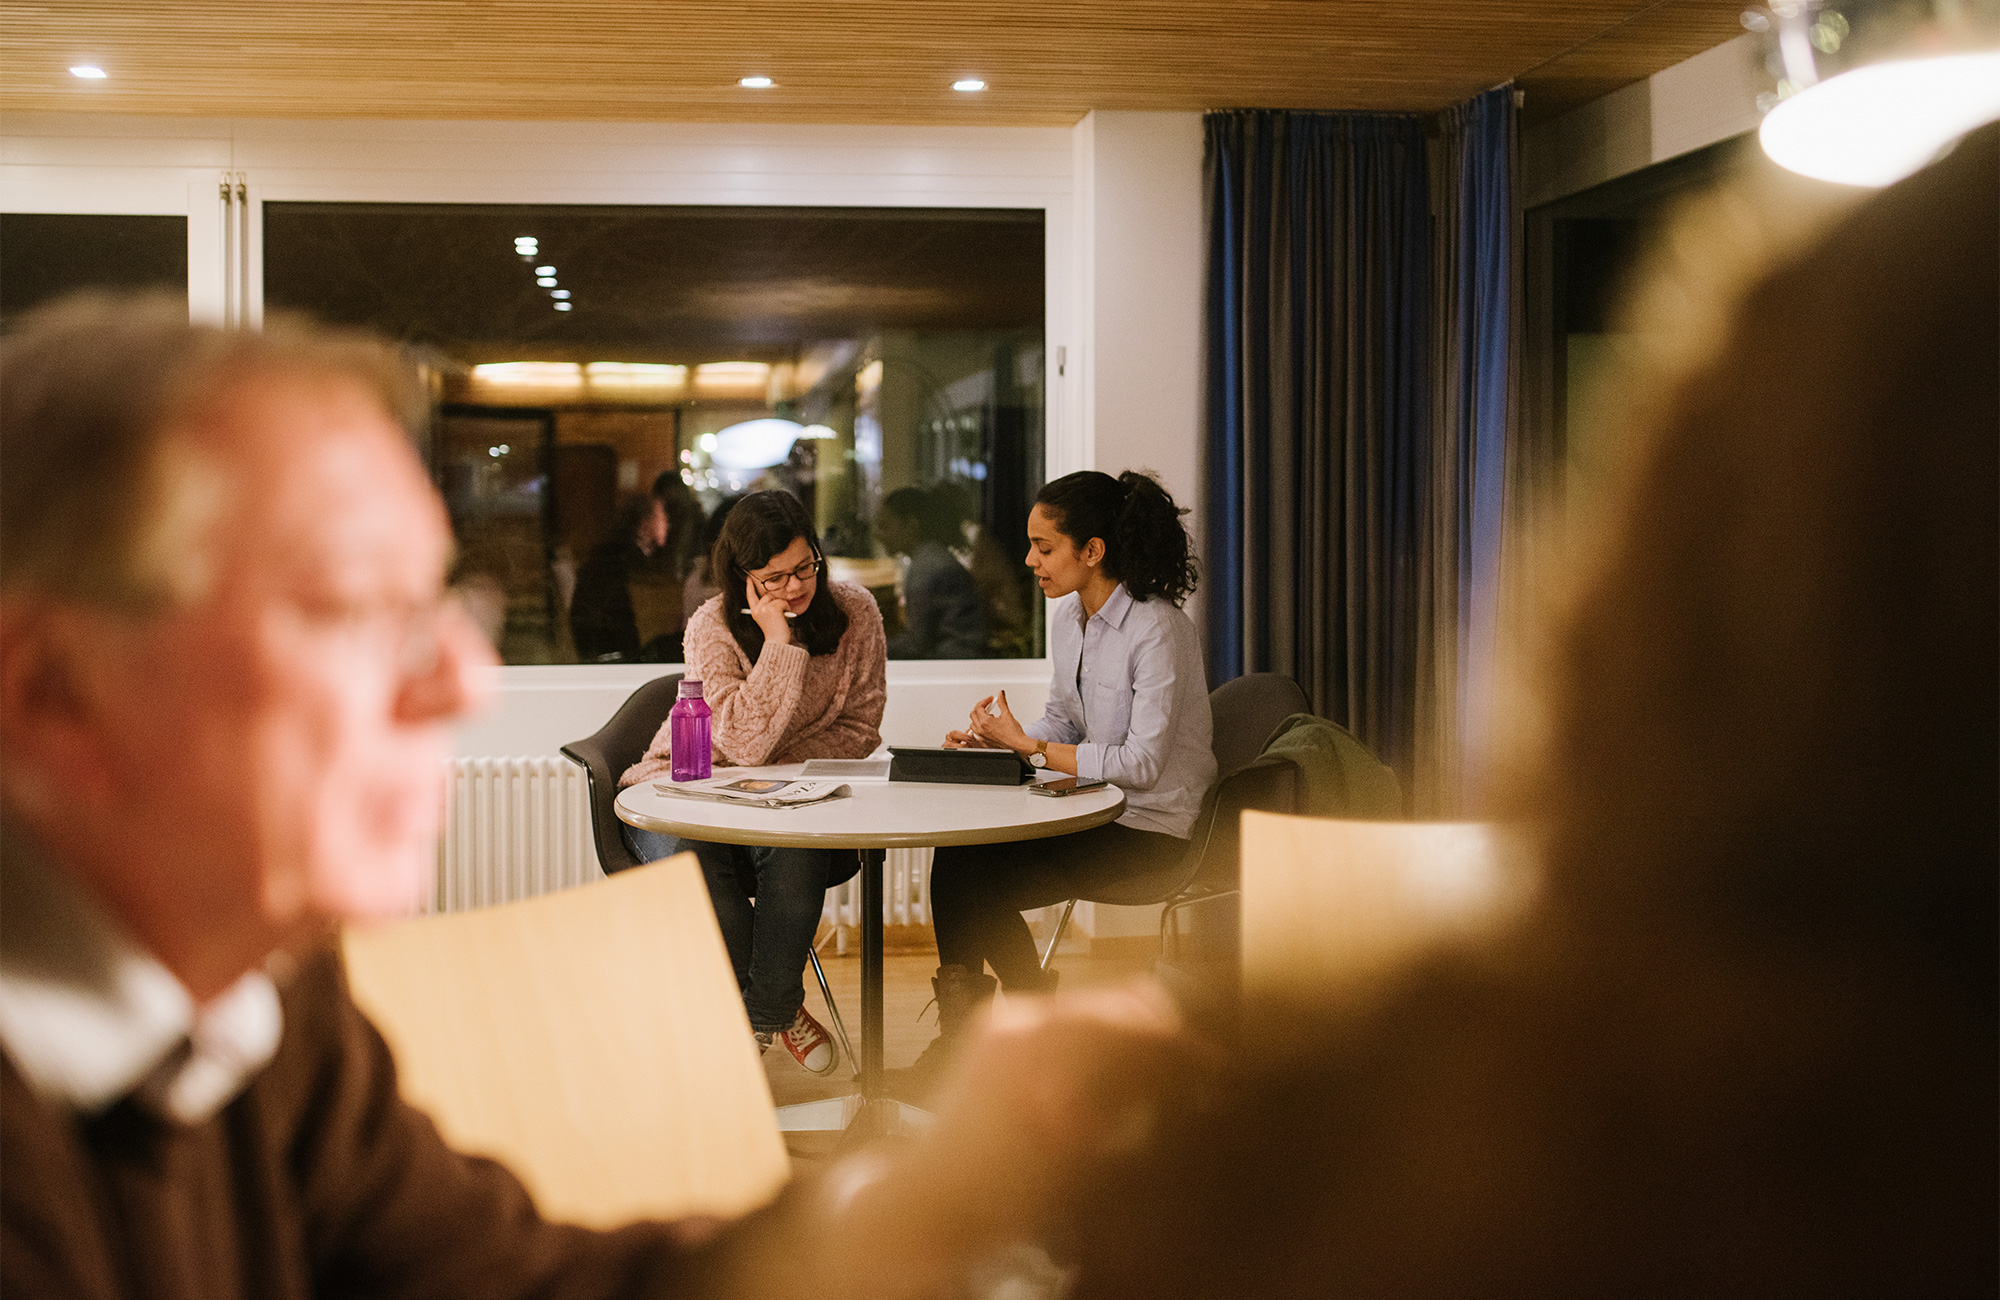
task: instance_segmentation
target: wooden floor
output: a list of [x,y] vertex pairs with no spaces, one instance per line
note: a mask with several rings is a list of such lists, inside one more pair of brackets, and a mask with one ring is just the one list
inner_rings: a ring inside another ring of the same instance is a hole
[[[885,1067],[907,1067],[936,1035],[936,1007],[925,1008],[932,998],[930,980],[936,969],[935,950],[914,947],[887,952],[884,963]],[[854,1063],[844,1060],[833,1073],[818,1077],[803,1070],[781,1045],[774,1045],[763,1058],[775,1105],[780,1106],[838,1096],[855,1091]],[[1055,958],[1064,989],[1121,980],[1152,969],[1152,955],[1108,957],[1065,952]],[[860,1030],[859,952],[835,956],[829,943],[821,958],[850,1036],[858,1046]],[[786,1135],[794,1156],[810,1162],[824,1157],[831,1149],[832,1141],[815,1134]],[[806,1010],[833,1032],[823,999],[808,967],[806,974]]]

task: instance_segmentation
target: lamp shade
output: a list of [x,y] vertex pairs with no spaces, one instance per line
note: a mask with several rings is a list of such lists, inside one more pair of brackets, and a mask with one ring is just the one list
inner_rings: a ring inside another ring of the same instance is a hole
[[784,462],[802,433],[802,426],[794,421],[776,417],[769,417],[740,422],[720,430],[714,435],[715,443],[710,455],[713,463],[726,469],[745,470],[764,469]]
[[1922,168],[1968,131],[2000,117],[2000,0],[1774,0],[1770,7],[1755,6],[1744,12],[1744,24],[1766,36],[1767,65],[1775,87],[1758,99],[1766,114],[1758,134],[1767,156],[1791,170],[1820,179],[1859,186],[1885,186]]

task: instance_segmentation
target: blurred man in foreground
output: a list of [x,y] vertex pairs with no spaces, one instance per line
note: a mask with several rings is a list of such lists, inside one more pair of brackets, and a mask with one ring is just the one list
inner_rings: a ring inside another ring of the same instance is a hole
[[[310,1296],[913,1295],[934,1293],[983,1250],[1033,1230],[1116,1098],[1094,1071],[1154,1066],[1170,1052],[1164,1009],[1135,992],[1066,1011],[1035,1010],[987,1044],[985,1087],[960,1094],[935,1136],[890,1156],[864,1156],[719,1233],[643,1224],[605,1235],[542,1222],[509,1173],[446,1149],[427,1119],[398,1100],[387,1050],[350,1001],[325,934],[337,921],[406,911],[429,871],[445,725],[477,702],[491,649],[441,590],[451,544],[444,514],[404,434],[421,401],[391,354],[373,342],[280,320],[258,335],[189,327],[178,304],[108,299],[71,301],[30,318],[0,352],[0,948],[0,1291],[11,1296],[305,1297]],[[1053,1154],[1035,1170],[997,1156],[995,1132]],[[1079,1061],[1028,1086],[1026,1060]]]

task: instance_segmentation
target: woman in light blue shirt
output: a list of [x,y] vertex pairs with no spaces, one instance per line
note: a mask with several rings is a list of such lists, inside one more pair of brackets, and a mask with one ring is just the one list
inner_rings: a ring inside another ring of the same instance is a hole
[[1025,842],[939,848],[932,873],[931,903],[941,963],[935,981],[941,1036],[918,1064],[927,1072],[941,1059],[969,1017],[996,989],[987,964],[1011,993],[1051,988],[1055,975],[1043,971],[1022,911],[1077,897],[1110,882],[1173,869],[1181,862],[1203,797],[1216,778],[1208,697],[1196,628],[1179,606],[1193,590],[1196,574],[1190,541],[1173,498],[1148,474],[1085,471],[1060,478],[1042,489],[1029,516],[1027,562],[1048,598],[1054,677],[1045,713],[1025,726],[1015,719],[1002,693],[976,704],[966,731],[950,733],[947,744],[1011,748],[1037,767],[1117,784],[1127,795],[1126,811],[1116,822],[1065,836]]

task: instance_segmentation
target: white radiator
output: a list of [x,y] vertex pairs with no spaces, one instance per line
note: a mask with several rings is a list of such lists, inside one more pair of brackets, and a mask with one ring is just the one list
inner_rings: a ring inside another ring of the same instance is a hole
[[[888,925],[926,925],[930,924],[929,886],[932,849],[891,849],[886,853],[884,875],[884,923]],[[859,877],[828,891],[823,921],[834,928],[836,951],[845,953],[857,934],[861,888]]]
[[[447,759],[447,802],[439,848],[436,888],[427,910],[449,912],[484,907],[567,888],[602,878],[591,831],[587,784],[581,767],[559,756],[518,758],[487,757]],[[930,922],[928,887],[931,849],[894,849],[885,855],[884,922],[893,925],[924,925]],[[846,951],[859,918],[859,879],[827,892],[824,921],[837,929],[839,951]]]
[[447,801],[439,850],[438,875],[431,910],[449,912],[484,907],[559,890],[602,878],[591,831],[587,788],[583,768],[559,756],[520,758],[460,758],[447,761]]

